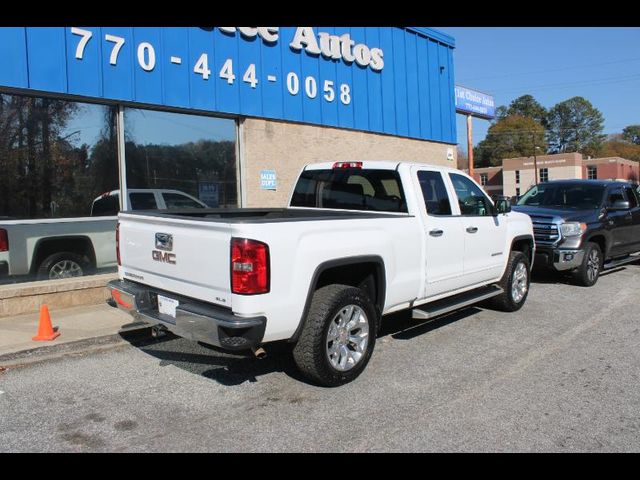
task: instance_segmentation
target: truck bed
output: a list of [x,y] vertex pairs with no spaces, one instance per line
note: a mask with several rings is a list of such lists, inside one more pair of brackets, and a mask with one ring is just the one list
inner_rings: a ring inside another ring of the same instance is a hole
[[410,216],[404,213],[374,212],[340,210],[293,208],[250,208],[228,209],[211,209],[194,208],[190,209],[154,210],[140,210],[121,212],[132,215],[182,219],[186,217],[189,219],[216,222],[220,220],[230,224],[240,224],[277,223],[281,222],[298,221],[341,220],[380,218],[387,218],[397,216],[406,217]]

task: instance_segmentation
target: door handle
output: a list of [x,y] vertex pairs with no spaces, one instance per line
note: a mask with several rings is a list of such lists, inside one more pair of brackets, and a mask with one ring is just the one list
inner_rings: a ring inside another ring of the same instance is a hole
[[466,230],[469,233],[476,233],[478,231],[478,227],[477,227],[469,226],[471,227],[467,227]]
[[435,237],[439,237],[443,235],[443,230],[439,229],[434,229],[429,232],[429,235]]

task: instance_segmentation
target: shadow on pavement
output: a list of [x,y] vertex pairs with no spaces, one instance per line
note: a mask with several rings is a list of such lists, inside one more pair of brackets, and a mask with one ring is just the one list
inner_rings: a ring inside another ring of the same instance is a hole
[[[298,370],[291,355],[292,344],[284,342],[276,342],[264,345],[268,357],[261,359],[255,358],[251,352],[232,354],[215,347],[191,341],[169,333],[159,338],[152,337],[148,328],[134,331],[120,333],[121,337],[143,352],[160,360],[160,366],[172,365],[184,370],[215,381],[226,386],[234,386],[249,382],[257,382],[260,376],[276,372],[281,372],[298,381],[312,385]],[[410,311],[395,313],[384,317],[378,339],[388,336],[398,340],[409,340],[472,315],[480,311],[477,307],[471,307],[431,320],[422,321],[412,320]]]

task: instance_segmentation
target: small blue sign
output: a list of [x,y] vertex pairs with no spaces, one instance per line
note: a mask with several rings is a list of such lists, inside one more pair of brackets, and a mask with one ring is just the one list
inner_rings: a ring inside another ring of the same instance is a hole
[[219,189],[217,183],[209,182],[200,182],[198,186],[198,198],[208,206],[212,208],[219,208]]
[[487,119],[493,119],[495,116],[495,106],[494,97],[490,95],[470,89],[455,85],[455,102],[456,112]]
[[277,175],[275,170],[260,170],[261,189],[266,190],[277,190]]

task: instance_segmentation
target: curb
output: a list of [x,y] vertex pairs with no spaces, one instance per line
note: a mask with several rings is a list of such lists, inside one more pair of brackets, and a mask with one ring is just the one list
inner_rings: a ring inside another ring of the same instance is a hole
[[123,329],[114,334],[106,335],[53,345],[47,345],[11,353],[0,355],[0,373],[6,370],[18,368],[38,363],[61,359],[65,357],[81,355],[89,353],[104,351],[133,344],[139,344],[150,337],[150,327],[146,325],[141,325],[134,328]]

